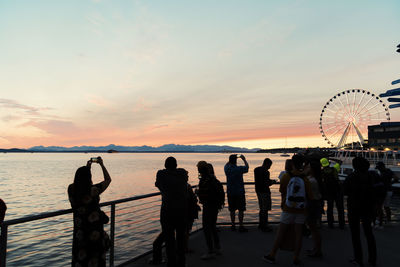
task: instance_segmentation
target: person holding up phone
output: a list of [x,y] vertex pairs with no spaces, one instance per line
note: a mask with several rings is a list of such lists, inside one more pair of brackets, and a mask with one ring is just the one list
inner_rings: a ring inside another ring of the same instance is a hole
[[[244,187],[243,174],[248,172],[249,168],[249,165],[244,155],[233,154],[229,156],[229,161],[225,164],[224,170],[226,175],[227,183],[227,193],[228,203],[232,225],[231,226],[231,231],[236,231],[235,218],[235,213],[238,209],[239,225],[239,232],[245,232],[249,231],[243,225],[244,212],[246,209],[245,191]],[[237,166],[237,157],[243,160],[244,166]]]
[[[89,159],[86,165],[77,169],[73,184],[69,184],[68,191],[69,200],[73,211],[73,218],[74,224],[72,254],[72,266],[93,266],[106,267],[106,253],[110,245],[110,240],[107,233],[104,230],[104,224],[108,223],[109,219],[107,215],[100,209],[100,194],[107,189],[111,182],[111,178],[105,166],[101,157]],[[103,171],[104,181],[93,185],[91,171],[91,164],[98,163]]]

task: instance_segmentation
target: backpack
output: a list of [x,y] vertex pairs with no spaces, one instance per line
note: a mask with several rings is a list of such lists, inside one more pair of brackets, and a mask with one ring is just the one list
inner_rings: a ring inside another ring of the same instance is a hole
[[214,178],[201,181],[200,180],[199,188],[197,193],[200,201],[200,203],[208,205],[215,205],[219,210],[223,208],[225,204],[225,194],[224,189],[222,184],[219,180],[214,177]]
[[305,184],[303,179],[299,177],[295,176],[290,179],[290,180],[287,186],[286,202],[285,202],[287,207],[291,208],[300,209],[304,209],[306,200]]

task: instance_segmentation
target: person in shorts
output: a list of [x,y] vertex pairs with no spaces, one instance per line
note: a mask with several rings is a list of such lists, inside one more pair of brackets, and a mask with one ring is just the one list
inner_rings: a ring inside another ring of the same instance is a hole
[[237,161],[238,155],[234,154],[230,155],[228,163],[226,163],[224,169],[227,181],[227,191],[228,205],[230,213],[231,221],[231,230],[234,231],[236,230],[235,221],[235,213],[238,209],[239,227],[239,232],[247,232],[247,229],[243,225],[244,212],[246,209],[245,191],[244,187],[243,174],[248,172],[249,168],[248,162],[247,162],[245,157],[242,155],[239,156],[243,161],[245,165],[243,166],[237,166]]
[[302,244],[302,238],[303,228],[306,218],[306,211],[305,207],[299,208],[288,207],[286,204],[286,197],[288,185],[290,181],[293,177],[300,177],[304,181],[304,185],[306,197],[308,199],[312,198],[312,191],[309,182],[306,178],[303,170],[304,166],[304,157],[301,155],[294,155],[292,158],[292,170],[282,176],[280,184],[280,191],[282,199],[281,205],[282,211],[278,232],[275,238],[273,246],[270,252],[264,256],[264,260],[270,263],[275,263],[275,258],[278,251],[285,238],[285,236],[290,226],[294,224],[295,232],[295,237],[289,237],[295,239],[293,266],[301,266],[301,262],[299,258]]

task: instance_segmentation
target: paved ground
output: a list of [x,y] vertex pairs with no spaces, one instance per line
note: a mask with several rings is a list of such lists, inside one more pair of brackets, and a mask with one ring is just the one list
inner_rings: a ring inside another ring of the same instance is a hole
[[[195,252],[187,255],[187,259],[188,267],[214,267],[218,266],[243,267],[274,266],[263,261],[262,256],[268,252],[272,245],[275,233],[264,233],[259,231],[254,227],[249,227],[250,231],[247,233],[231,232],[228,227],[221,227],[220,235],[223,254],[215,259],[206,261],[201,260],[200,257],[206,250],[204,237],[201,231],[193,235],[190,240],[190,246]],[[347,261],[352,257],[352,248],[349,229],[342,230],[323,227],[322,232],[324,257],[321,259],[311,259],[304,255],[301,257],[305,266],[315,267],[332,266],[341,266],[339,267],[354,266]],[[400,224],[392,224],[384,229],[375,231],[375,236],[377,241],[378,255],[378,265],[383,267],[400,266]],[[291,266],[292,260],[292,252],[280,251],[277,256],[277,261],[275,266]],[[147,256],[126,266],[129,267],[144,267],[155,266],[147,264],[151,256]],[[303,251],[312,247],[311,239],[304,238],[303,243]],[[365,262],[367,262],[367,253],[366,249],[365,238],[363,238],[364,243],[363,246]],[[158,266],[162,267],[167,265],[163,264]]]

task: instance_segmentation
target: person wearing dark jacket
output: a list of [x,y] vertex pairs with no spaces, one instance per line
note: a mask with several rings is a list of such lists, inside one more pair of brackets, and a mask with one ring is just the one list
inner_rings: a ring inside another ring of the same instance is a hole
[[222,184],[215,177],[212,165],[201,160],[197,165],[200,178],[197,194],[198,194],[200,203],[203,205],[203,212],[202,216],[203,230],[208,250],[206,254],[202,255],[201,259],[206,260],[214,258],[216,255],[220,255],[221,251],[220,242],[216,226],[219,209],[222,209],[221,203],[222,203],[219,199],[219,191],[222,187]]
[[270,174],[269,170],[272,164],[272,162],[269,158],[265,158],[262,165],[254,169],[255,189],[257,195],[259,206],[259,223],[258,228],[263,231],[268,232],[272,231],[268,224],[268,211],[271,210],[271,193],[269,188],[272,184],[270,178]]
[[[189,252],[188,242],[190,233],[195,219],[198,219],[198,213],[200,209],[197,197],[194,193],[192,188],[190,184],[188,184],[188,192],[187,199],[188,203],[187,208],[187,222],[185,237],[185,252]],[[165,242],[165,236],[162,231],[156,238],[153,243],[153,258],[149,260],[149,264],[156,265],[163,264],[164,262],[162,255],[162,246]]]
[[321,158],[320,162],[323,168],[321,175],[323,186],[323,198],[327,200],[327,215],[328,225],[330,228],[334,228],[334,219],[333,210],[334,202],[336,205],[336,209],[337,209],[339,225],[340,229],[344,229],[345,223],[344,208],[344,204],[343,193],[338,176],[338,172],[335,168],[330,166],[329,160],[325,158]]
[[177,163],[175,157],[168,157],[165,162],[165,169],[157,171],[155,186],[159,188],[162,198],[162,202],[160,214],[160,219],[162,232],[165,236],[167,259],[167,267],[185,267],[185,236],[187,225],[187,196],[188,192],[187,188],[188,174],[186,170],[181,168],[177,168]]
[[374,214],[374,210],[375,202],[374,195],[373,178],[368,171],[369,167],[369,163],[365,158],[359,157],[355,157],[352,162],[354,172],[348,175],[344,183],[344,193],[348,196],[347,200],[348,218],[351,233],[354,255],[354,259],[350,261],[356,265],[363,266],[363,257],[360,236],[360,223],[362,223],[363,229],[367,240],[368,248],[368,260],[369,264],[375,266],[376,264],[377,253],[376,248],[376,242],[372,230],[371,224]]

